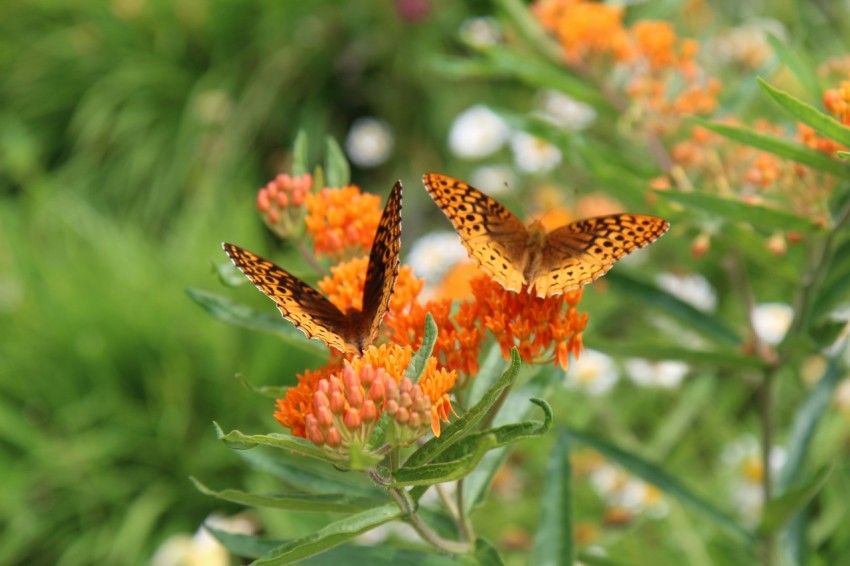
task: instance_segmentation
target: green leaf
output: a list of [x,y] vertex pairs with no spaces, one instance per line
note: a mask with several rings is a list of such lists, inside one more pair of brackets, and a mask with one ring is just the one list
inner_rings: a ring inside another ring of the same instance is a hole
[[405,466],[415,467],[430,461],[440,453],[468,434],[488,413],[505,389],[511,385],[517,374],[520,366],[518,353],[514,349],[511,354],[511,361],[509,366],[502,376],[485,394],[482,399],[456,420],[443,429],[441,436],[432,438],[411,455],[406,462]]
[[308,151],[309,149],[307,133],[302,129],[297,134],[293,145],[292,166],[292,176],[299,177],[306,175],[310,170],[308,162]]
[[846,146],[850,145],[850,129],[837,121],[831,116],[792,96],[788,93],[775,88],[759,77],[758,81],[762,89],[784,108],[803,122],[810,126],[820,134]]
[[678,203],[700,214],[705,214],[713,217],[718,216],[728,221],[745,223],[772,230],[794,230],[806,233],[813,233],[823,230],[809,218],[767,206],[745,203],[739,200],[719,196],[702,192],[689,192],[656,190],[655,194],[665,200]]
[[548,431],[553,421],[553,413],[551,407],[545,400],[534,398],[528,400],[544,410],[544,421],[531,421],[509,424],[468,435],[435,458],[434,461],[439,462],[454,460],[475,450],[482,437],[491,436],[496,440],[492,448],[496,448],[514,443],[524,439],[540,436]]
[[190,477],[196,488],[206,495],[247,506],[273,508],[313,512],[338,512],[349,513],[362,511],[386,504],[386,499],[380,499],[356,496],[345,494],[310,494],[301,492],[273,495],[264,495],[249,493],[234,489],[227,489],[219,491],[213,490],[194,478]]
[[326,353],[326,348],[315,340],[308,340],[304,334],[278,314],[257,311],[245,305],[213,293],[201,289],[187,288],[186,293],[192,300],[214,317],[226,323],[252,330],[265,332],[277,335],[286,343],[293,346],[314,354]]
[[652,284],[633,277],[622,270],[613,270],[606,275],[606,280],[613,289],[619,293],[650,308],[660,311],[677,320],[690,329],[713,341],[730,346],[739,346],[742,339],[732,330],[726,326],[717,318],[702,312],[692,306]]
[[573,535],[571,478],[571,468],[569,460],[570,448],[570,440],[568,434],[560,434],[547,462],[540,502],[540,516],[535,533],[532,564],[574,566],[575,550]]
[[211,526],[204,524],[204,528],[208,531],[231,553],[237,556],[252,558],[258,558],[273,549],[283,544],[283,541],[272,539],[267,539],[249,535],[232,533],[211,527]]
[[367,445],[370,449],[374,450],[379,448],[387,442],[388,431],[393,421],[392,416],[385,411],[378,420],[368,440]]
[[768,42],[779,59],[796,77],[806,89],[809,95],[813,97],[819,97],[822,93],[820,82],[815,71],[816,65],[806,57],[804,61],[805,53],[800,44],[793,48],[786,45],[784,41],[773,34],[768,33],[767,38]]
[[454,460],[435,463],[430,463],[419,466],[413,466],[405,465],[393,474],[392,487],[421,486],[457,480],[473,471],[485,453],[498,445],[495,435],[487,434],[476,438],[476,444],[474,450],[465,454]]
[[780,496],[770,501],[763,509],[761,521],[758,528],[759,534],[771,534],[780,530],[817,495],[822,488],[833,469],[833,465],[823,466],[823,467],[803,484],[788,489]]
[[709,375],[700,375],[686,378],[674,408],[665,412],[664,418],[656,427],[651,440],[646,446],[645,453],[650,459],[663,460],[674,446],[692,433],[694,424],[702,412],[711,410],[716,401],[715,392],[721,383],[713,373]]
[[804,466],[808,460],[810,447],[815,433],[823,415],[832,401],[835,389],[843,376],[841,358],[844,348],[840,352],[833,354],[828,360],[828,364],[823,374],[815,386],[799,406],[793,420],[787,446],[787,457],[779,476],[777,485],[780,492],[785,491],[791,485],[800,481]]
[[722,511],[703,498],[697,495],[672,476],[656,465],[632,453],[623,450],[592,434],[571,429],[567,429],[567,433],[574,441],[590,447],[599,452],[608,459],[617,463],[631,473],[656,486],[667,495],[675,498],[680,502],[750,544],[754,544],[756,539],[753,534],[743,527],[728,514]]
[[428,360],[431,356],[437,336],[438,330],[435,322],[430,312],[426,316],[424,334],[422,344],[419,349],[414,355],[405,371],[404,377],[410,379],[413,383],[417,383],[424,370]]
[[312,458],[336,464],[340,462],[331,458],[314,444],[303,438],[283,434],[275,433],[264,435],[245,435],[239,431],[235,431],[225,434],[217,423],[213,423],[218,437],[230,448],[238,450],[252,449],[256,446],[266,446],[288,450]]
[[748,128],[714,123],[694,117],[691,119],[712,131],[739,142],[803,164],[834,175],[846,178],[850,178],[850,169],[844,163],[803,145],[757,132]]
[[361,471],[373,469],[380,463],[383,457],[372,453],[368,449],[357,442],[352,442],[349,446],[348,469],[356,471]]
[[504,563],[496,548],[493,547],[489,542],[479,537],[475,542],[474,556],[480,566],[503,566]]
[[388,504],[383,506],[360,513],[330,524],[313,534],[287,542],[270,550],[252,564],[259,566],[267,566],[290,563],[315,555],[325,550],[341,544],[376,527],[401,517],[403,512],[394,504]]
[[290,386],[255,386],[245,377],[241,373],[234,376],[246,389],[250,391],[271,399],[276,399],[284,397]]
[[326,140],[326,153],[325,172],[327,180],[327,187],[340,188],[350,184],[350,168],[347,160],[341,148],[333,137],[327,135]]

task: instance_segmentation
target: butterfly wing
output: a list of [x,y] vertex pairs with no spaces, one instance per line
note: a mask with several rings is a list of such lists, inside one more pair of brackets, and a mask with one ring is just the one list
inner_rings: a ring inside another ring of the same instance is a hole
[[345,332],[350,322],[340,310],[316,290],[270,261],[236,245],[224,243],[223,248],[237,268],[243,272],[259,290],[274,301],[284,318],[290,321],[309,338],[318,338],[330,346],[342,352],[351,352],[355,347],[345,339]]
[[362,311],[359,315],[361,322],[357,325],[361,330],[359,337],[361,351],[375,339],[382,320],[388,309],[399,268],[399,261],[401,227],[402,187],[400,182],[396,182],[389,196],[376,232],[369,259],[363,293]]
[[551,232],[547,236],[538,267],[531,281],[538,296],[545,297],[576,289],[601,277],[620,259],[631,252],[652,242],[665,233],[669,227],[669,221],[653,216],[634,214],[615,214],[576,221]]
[[472,259],[476,261],[481,269],[509,290],[519,291],[526,281],[523,271],[527,260],[527,230],[523,222],[499,202],[464,182],[444,175],[431,173],[423,176],[423,183],[433,199],[453,225]]

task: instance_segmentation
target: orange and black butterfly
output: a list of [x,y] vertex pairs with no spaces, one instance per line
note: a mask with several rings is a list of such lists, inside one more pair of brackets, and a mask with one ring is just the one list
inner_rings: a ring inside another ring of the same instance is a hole
[[224,243],[223,248],[233,262],[252,282],[256,287],[275,302],[283,317],[289,320],[309,338],[318,338],[333,348],[347,354],[360,353],[373,342],[377,335],[380,324],[389,307],[389,303],[398,273],[401,229],[402,189],[401,183],[397,182],[390,193],[378,226],[369,258],[362,300],[362,311],[352,310],[343,312],[317,291],[272,262],[233,244]]
[[637,214],[616,214],[575,221],[548,232],[538,220],[528,226],[498,201],[464,182],[445,175],[432,173],[424,175],[423,182],[431,196],[454,226],[469,254],[486,273],[508,290],[519,291],[524,287],[542,297],[557,295],[578,288],[601,277],[622,257],[652,242],[665,233],[670,223],[659,217]]

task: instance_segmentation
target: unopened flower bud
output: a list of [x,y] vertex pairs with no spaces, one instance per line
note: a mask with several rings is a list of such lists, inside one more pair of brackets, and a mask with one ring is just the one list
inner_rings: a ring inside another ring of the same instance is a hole
[[409,420],[410,414],[408,410],[403,407],[399,407],[395,414],[395,418],[397,422],[401,424],[405,424]]
[[271,208],[266,212],[266,217],[269,223],[273,225],[277,224],[281,218],[279,211],[277,209]]
[[333,420],[333,415],[330,409],[326,407],[320,407],[315,413],[318,422],[321,426],[326,427],[332,424]]
[[265,213],[269,210],[270,206],[270,200],[268,192],[262,189],[258,194],[257,199],[257,207],[260,212]]
[[360,382],[363,386],[370,385],[375,379],[378,373],[373,366],[367,364],[361,369],[360,374]]
[[413,384],[409,379],[405,378],[406,379],[402,379],[401,383],[399,384],[399,388],[402,393],[409,393],[413,388]]
[[337,390],[332,390],[329,403],[331,411],[335,414],[341,414],[345,407],[345,400],[341,391]]
[[691,248],[691,252],[694,257],[699,258],[703,257],[707,253],[710,248],[710,237],[707,233],[703,232],[697,236],[692,243]]
[[770,237],[767,241],[766,245],[768,250],[773,254],[777,256],[784,256],[787,250],[787,246],[786,241],[782,233],[777,232]]
[[357,428],[361,425],[361,418],[358,410],[350,406],[345,412],[343,419],[344,424],[349,430],[353,430]]
[[380,379],[375,379],[372,383],[369,390],[368,397],[369,399],[374,401],[383,399],[385,394],[385,387],[384,380]]
[[290,204],[288,194],[281,192],[276,195],[276,203],[278,207],[282,208],[286,208]]
[[338,447],[341,443],[341,437],[339,431],[333,426],[328,429],[326,437],[326,441],[328,445],[332,447]]
[[393,415],[399,410],[399,406],[397,400],[391,399],[386,403],[385,410],[388,414]]
[[377,418],[377,409],[374,401],[370,399],[365,401],[360,411],[360,416],[364,422],[371,422]]
[[311,419],[312,415],[307,415],[305,427],[307,436],[308,439],[315,444],[320,445],[324,444],[324,439],[322,431],[315,418]]
[[329,407],[329,400],[326,394],[320,390],[316,390],[313,395],[312,406],[314,412],[318,412],[321,408],[325,408]]
[[422,417],[417,413],[412,413],[409,418],[408,425],[412,428],[416,429],[420,427],[422,422]]
[[400,398],[399,403],[401,407],[407,408],[412,407],[413,401],[409,393],[406,392],[401,394]]

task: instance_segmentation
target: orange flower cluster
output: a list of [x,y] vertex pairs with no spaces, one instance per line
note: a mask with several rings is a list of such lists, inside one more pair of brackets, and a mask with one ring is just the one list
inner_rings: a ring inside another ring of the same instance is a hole
[[275,418],[295,436],[307,438],[319,445],[325,445],[344,456],[352,443],[364,444],[381,414],[386,411],[392,415],[397,426],[395,441],[402,445],[406,445],[422,436],[429,426],[436,436],[440,435],[441,421],[446,422],[452,409],[449,394],[455,384],[457,373],[438,368],[435,358],[429,360],[417,385],[403,376],[412,356],[412,348],[393,345],[383,345],[379,347],[371,347],[360,357],[345,361],[344,367],[333,365],[298,376],[299,384],[288,389],[284,398],[277,400]]
[[305,201],[308,213],[305,219],[307,229],[313,239],[316,256],[341,257],[351,252],[358,253],[370,249],[381,216],[380,197],[370,194],[363,194],[358,187],[352,185],[337,189],[326,188],[317,193],[308,195]]
[[564,50],[567,64],[581,71],[597,70],[607,73],[613,63],[619,65],[626,80],[622,88],[631,100],[633,111],[628,114],[638,118],[643,128],[656,133],[665,134],[679,130],[679,119],[686,115],[710,113],[716,108],[720,82],[707,76],[695,60],[700,46],[695,40],[679,38],[669,22],[647,20],[639,21],[628,28],[624,22],[624,11],[622,7],[585,0],[538,0],[532,8],[542,27],[556,36]]
[[257,195],[257,207],[266,225],[281,237],[286,238],[293,234],[302,213],[302,206],[312,187],[312,177],[309,173],[300,177],[293,177],[287,174],[279,174],[260,189]]

